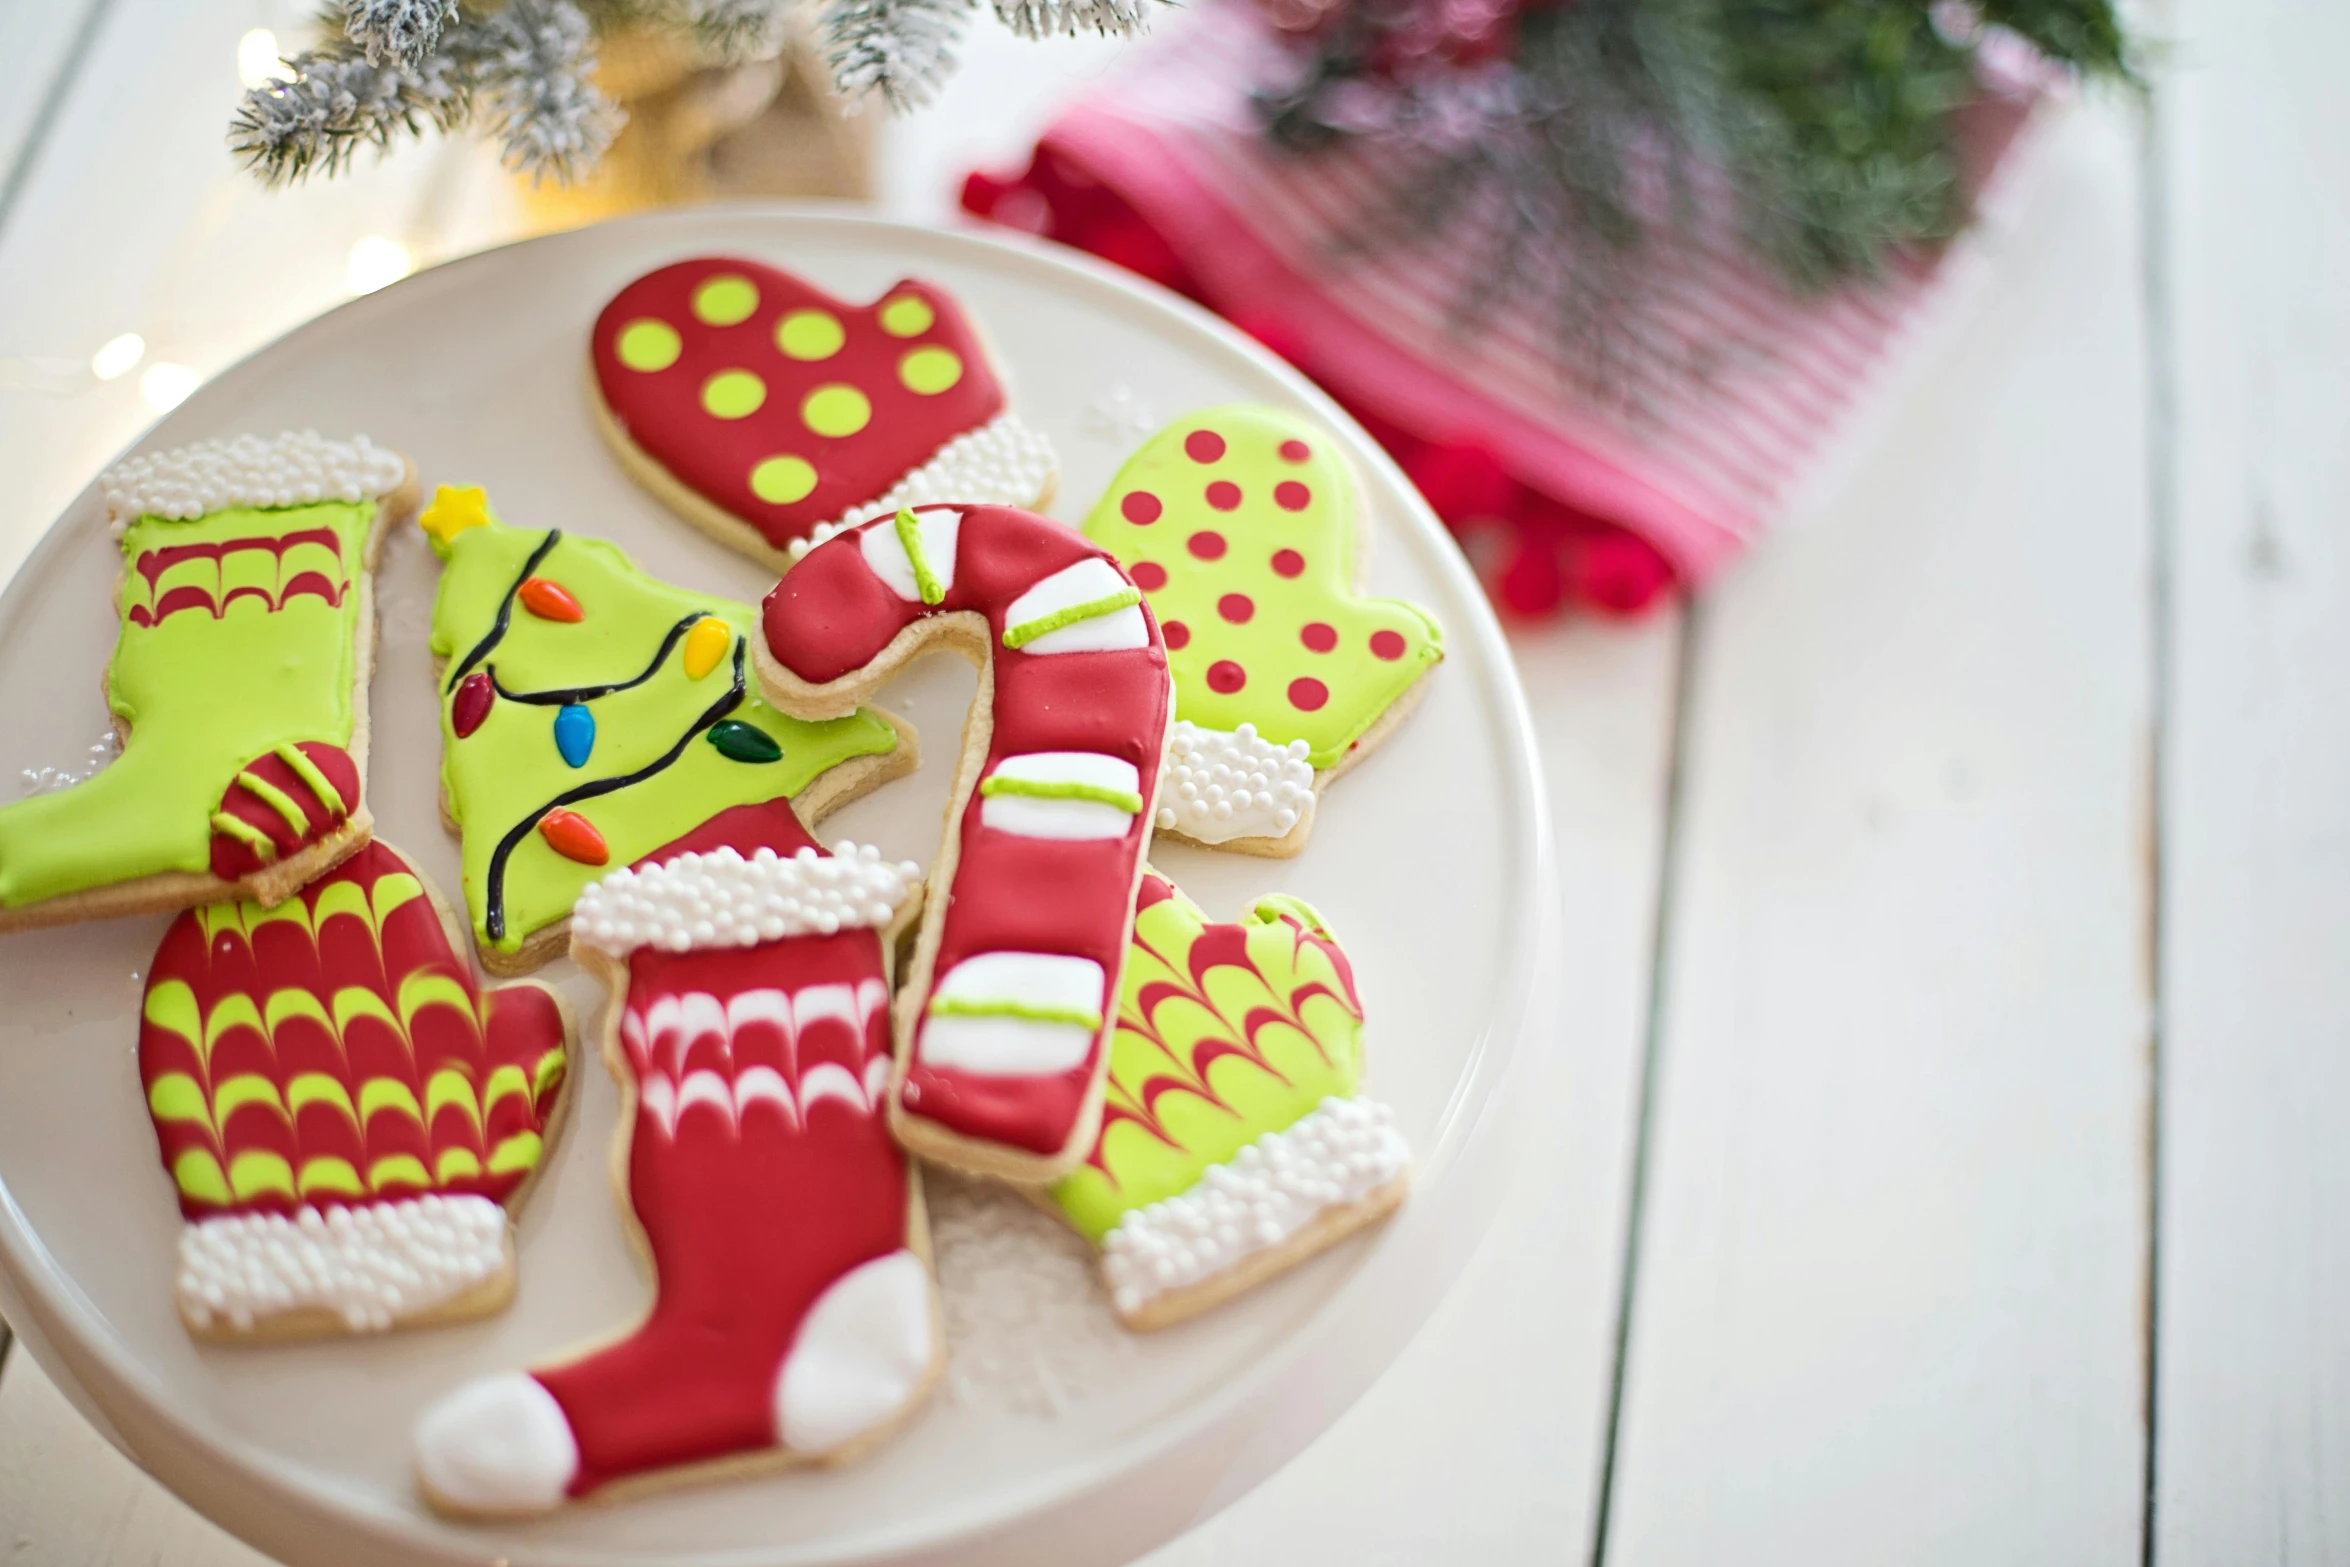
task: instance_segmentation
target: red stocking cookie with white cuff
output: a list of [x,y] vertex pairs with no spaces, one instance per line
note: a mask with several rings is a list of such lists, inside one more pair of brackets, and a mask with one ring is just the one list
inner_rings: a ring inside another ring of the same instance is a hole
[[727,1472],[846,1460],[880,1440],[927,1394],[943,1355],[918,1182],[880,1114],[890,1068],[889,955],[921,883],[918,869],[845,844],[826,856],[781,800],[731,809],[647,859],[588,887],[572,918],[572,955],[608,987],[605,1057],[624,1090],[620,1157],[628,1204],[657,1283],[651,1314],[629,1335],[560,1364],[484,1378],[447,1396],[424,1416],[415,1438],[421,1487],[437,1509],[461,1515],[521,1515],[549,1510],[623,1480],[722,1464]]
[[766,598],[756,666],[768,699],[783,712],[811,718],[847,711],[935,643],[961,652],[981,667],[918,944],[897,1006],[898,1078],[890,1113],[899,1141],[921,1156],[1006,1180],[1036,1184],[1065,1174],[1086,1155],[1098,1123],[1108,1046],[1174,699],[1157,624],[1109,555],[1060,523],[1006,507],[932,506],[876,520],[815,548]]
[[1014,415],[978,328],[944,290],[917,280],[902,280],[870,304],[850,304],[785,271],[740,258],[704,257],[665,266],[630,282],[598,316],[591,342],[591,375],[601,430],[632,475],[697,527],[782,572],[809,547],[854,521],[933,500],[1042,506],[1053,490],[1056,460],[1048,439]]
[[1428,612],[1405,602],[1360,596],[1362,556],[1355,480],[1335,439],[1312,421],[1266,407],[1234,406],[1186,415],[1154,437],[1122,467],[1084,525],[1087,536],[1112,552],[1144,593],[1161,624],[1179,695],[1157,823],[1160,830],[1205,846],[1270,856],[1295,855],[1311,831],[1319,791],[1400,725],[1419,693],[1421,677],[1442,658],[1442,631]]

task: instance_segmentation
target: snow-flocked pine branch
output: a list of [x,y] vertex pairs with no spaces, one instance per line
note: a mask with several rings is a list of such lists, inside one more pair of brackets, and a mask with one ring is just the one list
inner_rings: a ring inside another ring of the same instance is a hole
[[619,128],[622,113],[594,82],[595,48],[591,25],[572,0],[509,0],[495,11],[463,25],[459,46],[473,61],[475,95],[487,128],[503,142],[502,162],[513,171],[568,184],[593,170]]
[[469,110],[465,76],[446,59],[433,55],[412,66],[389,62],[379,65],[346,48],[332,47],[299,55],[289,63],[290,77],[274,80],[248,93],[230,124],[229,148],[270,187],[283,186],[319,172],[331,176],[345,170],[361,147],[384,149],[400,135],[419,135],[428,128],[446,132],[462,122]]
[[954,54],[971,14],[970,0],[831,0],[824,13],[825,54],[840,91],[853,101],[877,92],[892,109],[903,110],[925,106],[954,66]]
[[432,55],[445,27],[456,19],[458,0],[342,0],[344,37],[361,48],[369,64],[398,63],[415,69]]

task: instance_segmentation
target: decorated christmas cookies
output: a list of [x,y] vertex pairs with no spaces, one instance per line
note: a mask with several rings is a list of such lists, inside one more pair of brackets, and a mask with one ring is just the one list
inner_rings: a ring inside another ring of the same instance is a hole
[[444,566],[433,613],[432,650],[441,661],[443,811],[462,839],[466,905],[484,963],[496,973],[524,973],[561,951],[574,899],[606,870],[641,858],[730,807],[790,796],[809,822],[913,766],[913,738],[884,713],[851,707],[818,722],[791,718],[762,702],[751,686],[745,637],[755,621],[750,607],[671,586],[643,573],[613,544],[561,531],[511,528],[492,518],[481,490],[441,487],[421,522]]
[[1102,549],[1060,523],[1006,506],[925,506],[866,524],[813,549],[764,601],[757,666],[761,686],[779,709],[812,718],[849,711],[930,646],[952,648],[980,665],[980,699],[969,716],[921,931],[898,1004],[899,1079],[891,1106],[892,1130],[911,1152],[979,1174],[1034,1185],[1068,1173],[1094,1141],[1115,1004],[1173,704],[1165,651],[1139,591]]
[[116,593],[120,630],[104,685],[123,753],[94,777],[69,789],[0,806],[0,931],[243,898],[277,903],[366,842],[371,828],[361,789],[367,750],[367,692],[374,645],[372,582],[384,535],[414,509],[418,487],[406,459],[359,438],[345,443],[305,433],[211,442],[128,460],[101,481],[125,567]]
[[541,1513],[614,1484],[723,1465],[725,1472],[845,1460],[883,1439],[925,1396],[944,1358],[918,1178],[887,1132],[882,1109],[890,1072],[889,969],[897,932],[918,907],[919,870],[846,845],[826,856],[781,801],[735,807],[633,867],[620,868],[586,890],[573,921],[572,954],[607,987],[604,1052],[625,1096],[615,1166],[657,1287],[653,1307],[634,1330],[555,1364],[483,1378],[444,1397],[420,1422],[416,1466],[426,1497],[443,1512],[486,1516]]
[[591,337],[591,380],[600,427],[630,474],[697,527],[780,571],[842,526],[901,506],[939,500],[1042,506],[1053,489],[1055,462],[1049,441],[1013,414],[980,332],[945,291],[915,280],[900,281],[871,304],[850,304],[776,268],[738,258],[698,258],[666,266],[630,282],[599,315]]
[[1085,522],[1086,535],[1112,552],[1147,598],[1161,625],[1177,685],[1177,712],[1158,815],[1160,830],[1206,845],[1276,857],[1297,854],[1310,834],[1317,793],[1400,725],[1416,698],[1421,677],[1442,658],[1442,630],[1427,612],[1404,602],[1358,596],[1362,562],[1354,479],[1333,438],[1313,423],[1272,409],[1240,406],[1189,415],[1167,427],[1126,463]]
[[1282,1272],[1395,1209],[1408,1187],[1408,1151],[1385,1106],[1362,1095],[1364,1011],[1350,962],[1314,909],[1290,897],[1263,897],[1237,923],[1215,923],[1162,876],[1146,871],[1122,987],[1101,1133],[1084,1167],[1052,1188],[1052,1199],[1082,1235],[1102,1250],[1102,1278],[1121,1321],[1135,1329],[1156,1329],[1197,1315]]
[[501,1309],[513,1293],[514,1263],[508,1218],[543,1162],[567,1077],[570,1020],[556,992],[532,982],[483,991],[462,953],[462,929],[407,860],[377,841],[276,907],[228,901],[182,913],[166,933],[148,973],[137,1054],[150,1114],[184,1217],[175,1295],[182,1320],[197,1338],[278,1340],[453,1321]]

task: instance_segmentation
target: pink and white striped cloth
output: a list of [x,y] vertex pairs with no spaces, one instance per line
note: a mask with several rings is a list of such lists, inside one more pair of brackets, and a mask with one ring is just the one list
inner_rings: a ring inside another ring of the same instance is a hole
[[[1579,397],[1542,305],[1506,301],[1476,334],[1455,331],[1452,314],[1482,247],[1417,246],[1334,265],[1332,245],[1382,187],[1381,150],[1365,141],[1307,157],[1280,154],[1261,134],[1248,89],[1277,75],[1279,42],[1248,6],[1227,3],[1201,7],[1052,124],[1027,175],[1009,184],[974,176],[964,198],[971,209],[1092,248],[1170,282],[1273,343],[1385,439],[1454,527],[1470,534],[1496,510],[1518,524],[1566,517],[1566,536],[1622,531],[1648,546],[1681,584],[1699,583],[1779,521],[1947,270],[1946,258],[1916,257],[1869,285],[1798,299],[1732,251],[1659,246],[1652,322],[1669,340],[1620,357],[1621,398]],[[1988,94],[1965,121],[1966,153],[1978,190],[2008,161],[2037,97],[2022,85]],[[1570,580],[1553,596],[1636,609],[1654,590]],[[1087,224],[1090,184],[1106,188],[1149,232]],[[1509,481],[1456,483],[1464,451]]]

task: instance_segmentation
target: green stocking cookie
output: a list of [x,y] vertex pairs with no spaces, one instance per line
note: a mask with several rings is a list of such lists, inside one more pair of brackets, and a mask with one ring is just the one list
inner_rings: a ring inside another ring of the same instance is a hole
[[1084,525],[1089,539],[1111,550],[1146,594],[1162,627],[1178,690],[1158,830],[1205,845],[1278,857],[1298,853],[1310,831],[1318,790],[1379,741],[1406,714],[1420,677],[1442,657],[1442,631],[1427,612],[1401,601],[1361,598],[1357,500],[1352,475],[1335,441],[1318,425],[1273,409],[1237,405],[1185,416],[1154,437],[1121,470]]
[[526,972],[562,951],[575,898],[609,867],[630,864],[730,807],[788,796],[810,826],[833,808],[913,766],[913,737],[888,715],[869,708],[824,723],[793,720],[761,702],[746,679],[744,633],[753,623],[752,607],[675,587],[644,574],[614,544],[561,532],[509,528],[490,516],[482,490],[442,487],[420,521],[445,566],[434,609],[431,647],[441,666],[443,811],[461,834],[466,906],[486,966],[501,975]]
[[1078,1231],[1102,1250],[1102,1273],[1120,1319],[1136,1330],[1163,1327],[1215,1306],[1392,1211],[1406,1191],[1408,1151],[1385,1106],[1361,1096],[1363,1012],[1349,961],[1314,910],[1295,898],[1266,896],[1236,923],[1215,923],[1159,874],[1145,870],[1122,990],[1101,1131],[1087,1165],[1052,1188],[1053,1199]]
[[373,646],[372,580],[383,533],[413,509],[417,490],[407,460],[365,441],[337,442],[306,433],[220,441],[134,458],[107,474],[102,486],[124,558],[116,605],[122,624],[106,677],[107,701],[124,744],[121,757],[78,786],[0,807],[0,930],[242,899],[274,905],[367,842],[371,822],[361,799],[367,736],[366,693]]

